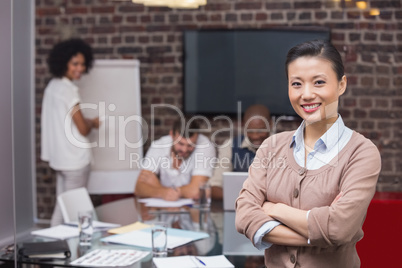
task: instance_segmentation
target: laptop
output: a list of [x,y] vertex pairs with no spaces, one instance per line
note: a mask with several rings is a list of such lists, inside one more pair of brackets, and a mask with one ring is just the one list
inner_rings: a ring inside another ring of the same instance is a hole
[[254,247],[251,241],[242,234],[238,233],[235,227],[235,211],[225,211],[224,214],[223,239],[223,254],[226,255],[259,256],[264,255],[264,250],[259,250]]
[[248,172],[224,172],[223,175],[223,207],[225,211],[230,210],[235,210],[235,201],[239,195],[240,191],[242,188],[244,182],[248,176]]

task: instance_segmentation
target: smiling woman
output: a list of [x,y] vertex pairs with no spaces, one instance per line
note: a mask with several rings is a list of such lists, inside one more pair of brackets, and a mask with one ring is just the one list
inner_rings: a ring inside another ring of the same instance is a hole
[[[265,263],[267,267],[284,267],[290,262],[292,266],[309,267],[360,267],[360,260],[356,251],[356,244],[363,236],[362,226],[366,215],[368,206],[375,192],[377,181],[381,167],[381,161],[378,150],[373,143],[359,134],[346,127],[337,111],[339,98],[346,90],[347,81],[340,55],[333,45],[326,41],[316,40],[297,45],[288,52],[286,64],[288,80],[288,93],[293,109],[304,120],[296,131],[285,132],[269,137],[261,146],[249,170],[249,175],[236,202],[236,226],[238,231],[246,235],[258,249],[265,249]],[[279,159],[283,159],[281,166],[274,163]]]
[[[56,194],[59,195],[64,192],[73,189],[86,186],[88,179],[90,169],[91,155],[89,148],[81,148],[68,141],[67,132],[73,134],[76,139],[83,142],[87,141],[86,136],[90,133],[91,129],[99,127],[99,118],[90,119],[84,118],[81,112],[80,105],[80,97],[78,93],[78,88],[72,81],[80,79],[82,74],[88,71],[92,65],[93,56],[91,47],[80,39],[71,39],[59,43],[54,46],[49,55],[48,61],[49,69],[53,77],[47,86],[44,93],[42,106],[41,123],[41,159],[49,162],[49,166],[56,171],[57,179]],[[51,221],[52,226],[57,225],[63,222],[62,215],[58,205],[56,204]],[[66,122],[73,122],[70,126]]]

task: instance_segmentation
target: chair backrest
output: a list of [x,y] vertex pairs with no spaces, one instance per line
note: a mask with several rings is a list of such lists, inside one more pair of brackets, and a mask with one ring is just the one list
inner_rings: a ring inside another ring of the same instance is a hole
[[93,220],[97,220],[97,217],[94,211],[94,207],[91,200],[88,192],[86,188],[82,187],[83,188],[79,188],[67,191],[61,194],[57,198],[58,204],[60,207],[63,216],[64,222],[68,223],[69,222],[78,222],[78,211],[93,211]]
[[118,224],[125,225],[131,224],[139,220],[140,220],[140,216],[137,210],[135,200],[134,198],[126,198],[114,201],[95,207],[95,211],[99,221]]

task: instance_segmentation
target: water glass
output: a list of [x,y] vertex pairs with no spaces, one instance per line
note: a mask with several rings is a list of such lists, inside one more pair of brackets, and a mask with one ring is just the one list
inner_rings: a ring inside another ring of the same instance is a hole
[[167,257],[167,224],[163,222],[156,222],[152,227],[152,247],[153,257]]
[[211,204],[211,185],[207,182],[202,184],[201,184],[199,188],[199,205],[201,209],[209,209]]
[[91,211],[79,211],[78,214],[78,219],[79,237],[79,241],[80,245],[91,245],[91,241],[93,232],[93,212]]

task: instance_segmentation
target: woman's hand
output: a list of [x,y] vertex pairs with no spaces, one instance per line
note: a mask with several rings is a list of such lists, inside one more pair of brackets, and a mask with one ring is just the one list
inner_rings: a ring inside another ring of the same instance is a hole
[[264,209],[265,214],[268,214],[266,215],[271,216],[275,207],[276,204],[272,202],[266,201],[268,202],[265,202],[262,206],[263,211]]

